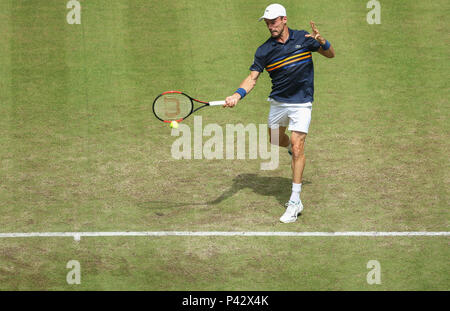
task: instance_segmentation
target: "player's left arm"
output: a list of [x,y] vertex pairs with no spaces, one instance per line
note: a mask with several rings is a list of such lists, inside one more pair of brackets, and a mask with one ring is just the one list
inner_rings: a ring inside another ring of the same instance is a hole
[[317,52],[324,56],[328,58],[332,58],[335,57],[335,52],[333,46],[321,35],[313,21],[310,22],[312,30],[312,33],[310,34],[305,35],[305,37],[310,37],[314,39],[321,45]]

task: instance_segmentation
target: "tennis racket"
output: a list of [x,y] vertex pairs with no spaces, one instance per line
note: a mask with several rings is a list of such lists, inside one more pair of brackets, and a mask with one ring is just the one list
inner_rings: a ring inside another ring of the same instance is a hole
[[[193,113],[205,107],[210,106],[223,106],[225,103],[225,101],[214,101],[208,102],[197,100],[182,92],[176,91],[168,91],[161,94],[156,97],[153,103],[153,112],[157,119],[164,122],[169,123],[173,121],[181,122]],[[194,106],[194,102],[202,104],[196,108]]]

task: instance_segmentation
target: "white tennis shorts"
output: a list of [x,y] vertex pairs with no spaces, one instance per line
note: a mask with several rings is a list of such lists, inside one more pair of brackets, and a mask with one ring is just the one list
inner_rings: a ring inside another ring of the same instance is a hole
[[268,100],[271,105],[268,118],[268,127],[271,129],[275,129],[280,126],[284,127],[288,127],[288,131],[296,131],[306,133],[308,133],[310,122],[311,120],[312,102],[299,104],[285,103],[281,103],[270,98]]

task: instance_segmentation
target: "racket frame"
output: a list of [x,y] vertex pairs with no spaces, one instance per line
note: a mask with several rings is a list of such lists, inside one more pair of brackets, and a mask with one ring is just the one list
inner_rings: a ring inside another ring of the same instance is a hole
[[[171,123],[172,121],[181,122],[198,110],[207,106],[218,105],[222,105],[226,102],[222,101],[220,101],[210,102],[213,103],[212,105],[208,102],[202,101],[194,98],[183,92],[179,91],[175,91],[171,90],[173,91],[168,91],[164,92],[157,96],[153,102],[152,107],[153,113],[157,119],[166,123]],[[186,117],[175,120],[167,121],[169,120],[164,120],[158,117],[158,116],[155,112],[155,104],[158,99],[162,96],[166,95],[169,94],[180,94],[185,96],[190,99],[191,105],[191,109],[189,113]],[[203,104],[203,105],[194,109],[194,101]]]

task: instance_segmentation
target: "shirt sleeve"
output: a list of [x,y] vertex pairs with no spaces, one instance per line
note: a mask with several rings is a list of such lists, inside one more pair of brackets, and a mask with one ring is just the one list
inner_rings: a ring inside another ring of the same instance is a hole
[[265,65],[263,57],[260,55],[259,50],[257,50],[254,57],[254,61],[252,65],[249,67],[250,71],[254,71],[263,72]]
[[[320,43],[316,40],[310,37],[307,37],[305,41],[305,46],[312,52],[316,52],[320,47]],[[305,31],[305,35],[310,33]]]

